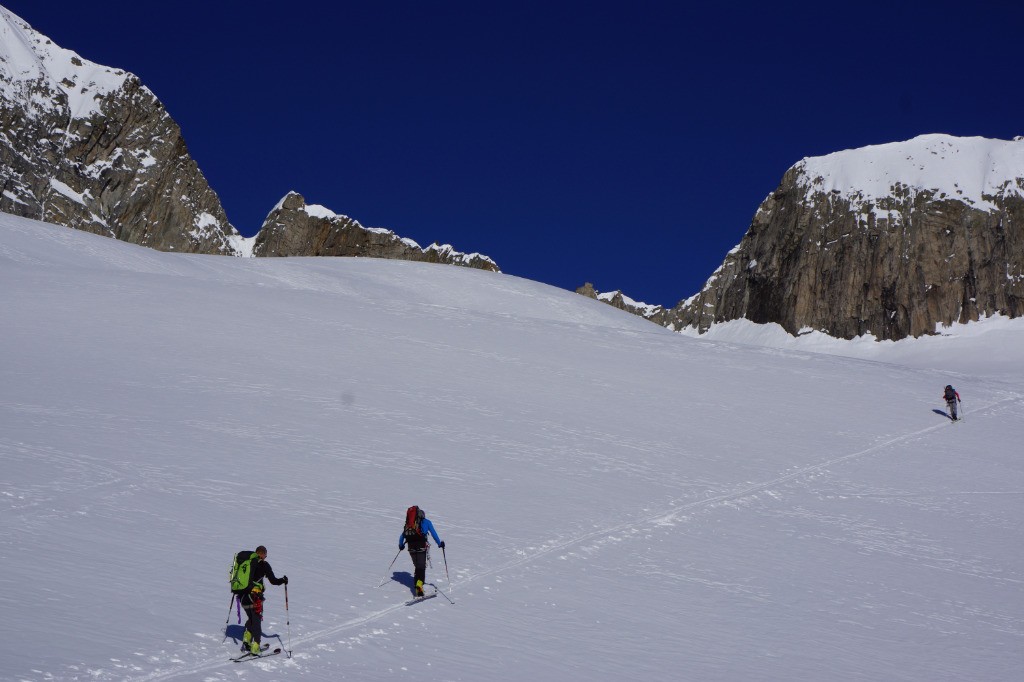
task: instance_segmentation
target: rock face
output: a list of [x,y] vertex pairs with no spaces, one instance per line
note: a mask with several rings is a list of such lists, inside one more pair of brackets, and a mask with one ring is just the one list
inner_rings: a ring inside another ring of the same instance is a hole
[[484,255],[459,253],[450,246],[435,244],[424,249],[388,230],[362,227],[358,222],[317,206],[307,206],[301,196],[290,193],[271,213],[257,238],[244,238],[232,227],[218,198],[188,152],[180,130],[155,95],[130,73],[96,64],[58,46],[4,8],[0,11],[0,211],[108,236],[159,250],[240,256],[362,256],[444,263],[497,271],[497,265]]
[[237,254],[239,235],[228,221],[219,200],[189,155],[180,130],[156,97],[134,75],[93,63],[57,46],[5,9],[0,7],[0,161],[2,167],[0,211],[59,224],[163,250],[218,254]]
[[597,292],[589,281],[582,286],[576,289],[575,293],[597,300],[601,301],[618,309],[642,317],[662,326],[668,326],[673,318],[669,316],[670,311],[659,305],[652,305],[635,301],[620,291],[601,293]]
[[498,265],[488,257],[478,254],[465,254],[454,250],[451,246],[434,244],[424,249],[412,240],[399,237],[392,231],[380,228],[366,228],[347,216],[338,215],[321,206],[307,205],[302,195],[292,192],[285,196],[267,217],[256,238],[253,252],[254,256],[355,256],[407,260],[458,265],[498,272]]
[[689,326],[705,332],[712,323],[744,318],[757,323],[777,323],[794,335],[812,328],[845,339],[869,333],[882,340],[935,333],[937,324],[963,323],[998,313],[1014,318],[1024,313],[1024,137],[1009,141],[929,135],[905,142],[849,151],[801,161],[786,173],[779,188],[764,200],[740,244],[731,251],[700,292],[669,311],[669,324],[677,328]]

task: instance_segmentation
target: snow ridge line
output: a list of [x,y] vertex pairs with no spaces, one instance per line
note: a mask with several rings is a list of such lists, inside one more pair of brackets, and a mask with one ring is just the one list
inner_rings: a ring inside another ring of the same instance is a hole
[[[571,538],[495,568],[480,572],[461,580],[458,584],[471,583],[483,578],[527,564],[553,553],[582,543],[594,538],[626,530],[632,530],[648,524],[662,525],[677,520],[681,514],[700,508],[737,500],[762,492],[770,488],[825,469],[840,463],[860,458],[868,454],[906,440],[948,427],[944,422],[923,429],[895,437],[859,451],[814,464],[770,480],[749,486],[741,490],[691,502],[668,512],[661,512]],[[406,607],[404,600],[387,608],[355,618],[324,629],[295,638],[292,645],[305,643],[336,635],[346,630],[366,624]],[[227,666],[231,662],[217,660],[164,672],[158,672],[132,679],[141,682],[157,682]],[[1003,403],[1020,402],[1024,396],[1016,395],[972,409],[971,415],[980,415]]]

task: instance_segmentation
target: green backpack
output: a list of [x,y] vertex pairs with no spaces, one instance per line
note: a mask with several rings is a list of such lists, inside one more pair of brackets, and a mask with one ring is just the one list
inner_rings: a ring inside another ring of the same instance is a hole
[[231,591],[236,594],[244,594],[248,589],[250,585],[251,563],[254,559],[258,559],[259,555],[255,552],[246,550],[236,553],[230,572],[230,581]]

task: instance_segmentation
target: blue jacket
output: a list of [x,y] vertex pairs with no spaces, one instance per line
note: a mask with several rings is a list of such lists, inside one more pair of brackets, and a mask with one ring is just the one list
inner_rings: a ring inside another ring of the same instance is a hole
[[[432,523],[428,518],[423,518],[420,524],[420,529],[424,536],[425,536],[429,533],[438,545],[440,545],[441,541],[436,532]],[[406,540],[404,532],[400,536],[399,545],[400,551],[405,548]]]

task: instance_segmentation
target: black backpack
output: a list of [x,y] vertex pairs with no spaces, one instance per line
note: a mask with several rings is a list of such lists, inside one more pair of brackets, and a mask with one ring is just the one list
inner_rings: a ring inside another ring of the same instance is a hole
[[944,396],[946,401],[951,401],[956,399],[956,393],[951,385],[947,385],[944,390]]

